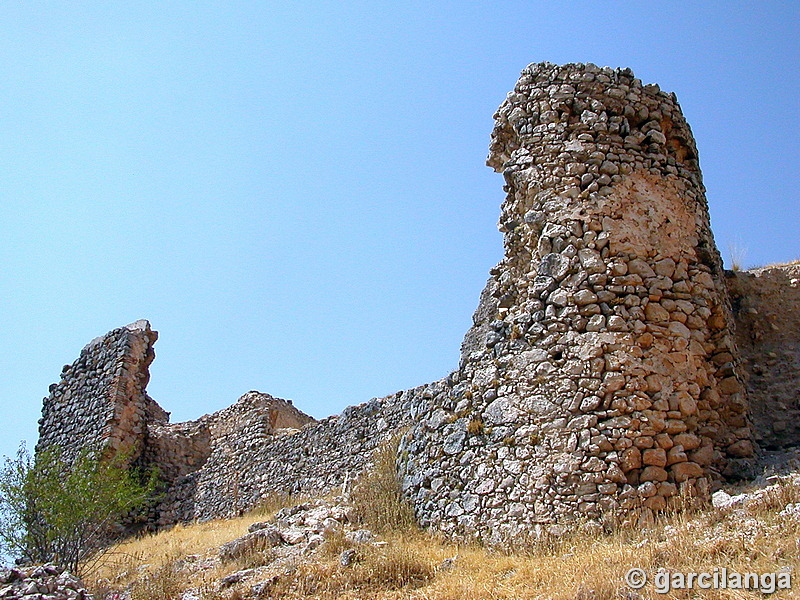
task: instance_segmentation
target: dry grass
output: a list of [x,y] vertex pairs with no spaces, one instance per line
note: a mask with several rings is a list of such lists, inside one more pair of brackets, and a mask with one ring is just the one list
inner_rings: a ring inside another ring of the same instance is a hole
[[[407,544],[392,544],[385,546],[359,545],[354,548],[355,554],[352,564],[343,567],[338,558],[304,563],[292,572],[279,578],[268,590],[269,597],[286,599],[311,598],[322,600],[344,598],[381,598],[387,593],[406,592],[416,589],[432,580],[435,575],[435,564],[426,553],[416,553]],[[335,552],[327,551],[328,557]]]
[[[775,572],[782,566],[796,565],[800,556],[797,545],[800,528],[797,523],[779,519],[772,513],[763,525],[729,514],[716,524],[705,514],[673,516],[648,531],[623,530],[610,535],[588,536],[577,533],[558,542],[553,546],[525,553],[505,556],[474,547],[455,548],[422,539],[403,543],[405,549],[421,559],[433,562],[457,554],[453,569],[439,574],[419,595],[409,594],[409,598],[446,600],[511,599],[530,599],[575,600],[579,598],[602,600],[637,597],[644,598],[659,598],[651,584],[634,597],[624,583],[624,575],[634,566],[642,568],[652,575],[661,568],[684,572],[710,571],[722,567],[741,572]],[[712,599],[752,598],[762,597],[759,593],[720,590],[707,592],[701,597]],[[674,598],[698,597],[691,592],[674,591],[666,597]],[[791,598],[791,594],[783,593],[772,597]]]
[[226,520],[217,520],[201,523],[179,524],[168,530],[123,541],[110,551],[92,575],[95,580],[105,579],[112,582],[127,583],[137,576],[135,572],[145,565],[150,569],[159,569],[189,555],[203,555],[225,543],[245,534],[249,525],[259,519],[240,517]]
[[729,252],[730,266],[731,270],[736,271],[740,271],[744,270],[744,263],[747,253],[747,249],[739,243],[731,243],[728,248]]
[[372,467],[358,479],[352,491],[351,498],[355,511],[356,517],[372,530],[378,533],[393,531],[408,531],[416,529],[416,523],[411,505],[403,498],[397,476],[396,466],[397,450],[401,435],[397,435],[380,445],[372,455]]
[[[573,534],[529,552],[506,555],[475,546],[449,544],[421,532],[386,535],[387,547],[360,549],[358,560],[350,567],[341,567],[337,554],[348,545],[337,539],[335,547],[277,581],[269,590],[268,598],[295,600],[302,598],[324,600],[342,599],[485,600],[613,600],[638,598],[642,600],[660,598],[726,600],[763,597],[760,592],[741,590],[709,590],[699,597],[696,592],[674,590],[666,595],[656,593],[652,584],[635,593],[624,584],[625,573],[634,566],[645,569],[651,576],[661,568],[684,572],[712,571],[723,567],[740,572],[770,573],[798,563],[800,556],[797,545],[800,525],[768,513],[763,527],[742,521],[740,516],[715,511],[666,517],[647,532],[629,529],[606,535]],[[796,598],[789,592],[778,592],[771,598]],[[440,567],[453,558],[451,569]]]
[[774,264],[770,266],[789,266],[800,265],[800,259],[794,259],[796,260],[791,260],[786,262]]
[[101,597],[107,596],[109,591],[131,587],[132,594],[140,594],[132,600],[170,600],[167,596],[159,595],[159,590],[166,594],[168,590],[175,590],[168,583],[171,578],[179,586],[207,586],[210,581],[221,577],[231,572],[268,563],[272,557],[269,552],[259,552],[244,556],[226,565],[221,565],[199,576],[188,576],[182,565],[191,560],[216,555],[218,547],[245,534],[251,524],[268,519],[281,508],[299,503],[306,498],[275,496],[266,499],[250,513],[240,517],[196,523],[178,524],[167,530],[143,535],[123,541],[109,550],[86,579],[87,584]]
[[[699,597],[688,591],[673,590],[669,595],[656,594],[652,583],[635,594],[623,583],[626,572],[635,565],[652,575],[661,568],[684,572],[712,571],[724,567],[731,571],[767,573],[800,563],[800,522],[777,515],[783,499],[795,499],[796,488],[787,489],[766,497],[743,513],[714,510],[667,516],[649,530],[624,529],[611,534],[588,535],[577,532],[528,551],[507,555],[476,546],[450,544],[421,532],[385,533],[386,547],[351,544],[340,534],[331,534],[315,558],[276,580],[265,592],[265,597],[290,600],[302,598],[324,600],[342,599],[485,600],[600,600],[673,598],[684,599],[700,597],[711,600],[728,600],[763,597],[759,592],[742,590],[709,590]],[[171,600],[162,591],[170,588],[157,578],[170,573],[167,568],[143,587],[134,600]],[[350,567],[341,567],[339,553],[348,548],[357,548],[356,560]],[[199,530],[190,537],[198,548],[209,523],[182,528]],[[247,594],[244,590],[231,590],[224,600]],[[789,592],[778,592],[770,598],[796,598]],[[455,558],[450,569],[439,568],[446,560]],[[149,552],[156,557],[163,550],[151,547]]]
[[188,582],[186,575],[179,569],[177,560],[173,560],[145,573],[134,582],[130,590],[131,600],[176,600],[180,597]]
[[471,435],[482,435],[485,430],[485,426],[484,422],[480,419],[472,419],[467,426],[467,432]]
[[755,266],[747,270],[756,270],[774,268],[778,268],[792,266],[800,265],[800,259],[793,259],[795,260],[784,261],[786,262],[773,263],[762,266]]
[[777,481],[776,485],[766,489],[761,493],[757,493],[755,501],[751,503],[748,507],[749,512],[755,516],[764,518],[769,517],[772,512],[779,512],[786,506],[792,504],[800,503],[800,480],[794,479],[782,478]]

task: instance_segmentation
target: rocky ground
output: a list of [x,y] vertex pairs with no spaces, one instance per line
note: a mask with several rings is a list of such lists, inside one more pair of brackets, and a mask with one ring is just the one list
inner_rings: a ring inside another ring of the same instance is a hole
[[52,565],[44,565],[25,568],[4,569],[0,570],[0,598],[12,600],[22,599],[29,600],[91,600],[92,596],[78,578]]

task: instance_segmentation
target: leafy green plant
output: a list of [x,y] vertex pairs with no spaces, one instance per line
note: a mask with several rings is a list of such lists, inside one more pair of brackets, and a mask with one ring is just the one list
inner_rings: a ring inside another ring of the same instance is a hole
[[152,496],[157,484],[155,472],[144,478],[125,467],[125,456],[100,461],[92,452],[84,451],[73,461],[66,461],[57,447],[37,452],[33,458],[22,444],[15,458],[7,458],[0,472],[0,548],[9,554],[30,562],[53,562],[77,574],[89,571],[100,550],[107,544],[121,519],[132,511],[144,505]]

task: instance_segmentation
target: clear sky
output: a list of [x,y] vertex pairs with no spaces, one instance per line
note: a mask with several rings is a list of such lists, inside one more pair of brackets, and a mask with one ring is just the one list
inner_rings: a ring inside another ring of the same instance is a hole
[[5,0],[0,9],[0,454],[12,454],[20,440],[36,441],[36,423],[47,388],[93,337],[143,317],[161,333],[148,392],[180,421],[223,408],[252,388],[290,399],[316,418],[339,412],[343,407],[443,377],[457,366],[459,347],[489,270],[501,258],[501,238],[495,226],[502,198],[502,177],[484,166],[493,114],[528,62],[587,62],[632,69],[643,80],[676,92],[697,139],[718,247],[727,258],[736,246],[746,266],[800,259],[799,159],[800,153],[800,2],[346,2],[174,2],[60,2]]

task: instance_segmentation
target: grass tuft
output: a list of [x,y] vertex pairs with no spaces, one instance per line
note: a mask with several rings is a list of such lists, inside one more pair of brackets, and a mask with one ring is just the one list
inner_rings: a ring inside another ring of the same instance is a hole
[[179,600],[187,584],[187,579],[178,566],[176,560],[166,563],[140,576],[132,585],[130,591],[131,600]]
[[386,592],[416,589],[431,581],[435,575],[435,565],[424,556],[414,554],[404,547],[391,545],[380,548],[372,545],[358,545],[355,558],[349,566],[343,566],[336,561],[302,563],[289,574],[278,578],[269,591],[269,598],[298,598],[331,599],[343,597],[348,598],[380,598]]
[[402,494],[396,468],[397,449],[401,436],[397,435],[378,446],[372,456],[372,464],[356,482],[351,494],[351,499],[356,517],[365,525],[377,533],[392,531],[415,531],[417,527],[412,507]]
[[470,421],[467,426],[467,432],[472,435],[482,435],[485,429],[483,420],[478,418]]

